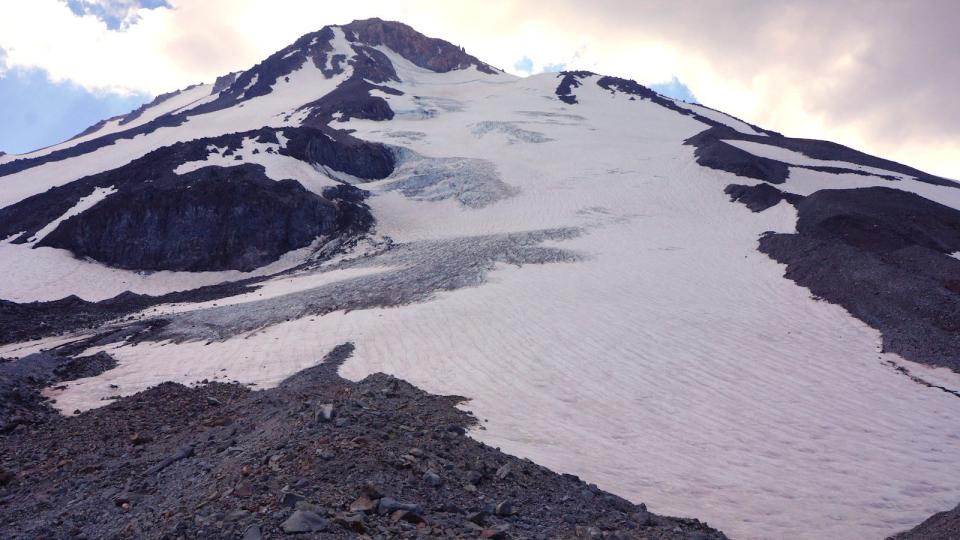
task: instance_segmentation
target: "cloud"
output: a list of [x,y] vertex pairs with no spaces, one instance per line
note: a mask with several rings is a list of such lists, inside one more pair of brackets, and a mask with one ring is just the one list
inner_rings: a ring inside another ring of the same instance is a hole
[[[303,34],[323,26],[373,16],[401,20],[430,35],[446,38],[493,65],[513,68],[519,49],[530,59],[550,59],[549,63],[632,78],[646,84],[668,81],[674,76],[696,90],[699,101],[762,126],[791,135],[830,139],[945,175],[960,177],[960,101],[953,98],[960,79],[960,55],[956,54],[955,30],[960,24],[960,5],[951,0],[912,2],[865,0],[806,0],[702,0],[694,11],[683,3],[665,0],[594,0],[587,9],[581,0],[550,0],[467,2],[359,0],[350,3],[307,0],[167,0],[172,9],[137,9],[136,22],[116,31],[92,12],[78,16],[60,0],[5,0],[0,7],[0,48],[7,49],[6,68],[41,68],[55,80],[70,80],[90,90],[159,93],[251,66]],[[105,6],[115,0],[89,0]]]
[[566,63],[557,63],[555,64],[548,64],[543,66],[543,72],[548,73],[556,73],[564,71],[566,68]]
[[93,15],[105,23],[108,29],[115,30],[122,30],[139,21],[140,17],[139,13],[141,9],[169,8],[171,6],[164,0],[62,0],[73,13],[78,16]]
[[112,94],[93,94],[70,82],[51,83],[42,70],[21,70],[17,69],[0,77],[0,104],[16,103],[16,107],[0,107],[0,150],[10,153],[26,152],[65,140],[87,127],[105,118],[128,112],[148,100],[147,96],[135,94],[120,96]]

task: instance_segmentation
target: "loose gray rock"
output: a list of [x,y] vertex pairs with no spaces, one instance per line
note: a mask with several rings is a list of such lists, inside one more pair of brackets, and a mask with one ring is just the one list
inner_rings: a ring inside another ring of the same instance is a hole
[[260,528],[258,524],[253,524],[248,527],[244,532],[242,540],[262,540],[262,536]]
[[429,470],[423,474],[423,480],[431,486],[438,487],[443,484],[442,478],[432,470]]
[[334,417],[334,405],[330,403],[326,403],[321,405],[319,410],[317,412],[316,416],[319,421],[327,423],[332,421]]
[[244,532],[242,540],[261,540],[262,536],[260,528],[258,524],[253,524],[248,527]]
[[315,512],[302,510],[296,510],[281,526],[284,532],[288,534],[323,531],[328,527],[329,521]]

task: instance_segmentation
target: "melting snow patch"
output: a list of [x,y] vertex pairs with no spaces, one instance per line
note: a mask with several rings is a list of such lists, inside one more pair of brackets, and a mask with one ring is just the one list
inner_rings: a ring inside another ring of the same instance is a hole
[[282,131],[276,131],[275,135],[278,141],[280,150],[287,147],[287,143],[289,140],[283,133]]
[[323,68],[323,71],[328,71],[333,69],[333,58],[337,55],[343,55],[349,58],[354,56],[353,50],[351,44],[346,38],[344,31],[341,27],[331,27],[334,35],[330,42],[332,50],[327,52]]
[[104,188],[99,186],[89,195],[80,199],[75,205],[62,215],[38,231],[34,236],[29,239],[28,243],[32,244],[42,239],[57,228],[62,222],[74,216],[81,214],[117,191],[113,186]]
[[250,81],[248,83],[244,88],[243,90],[244,94],[258,82],[259,78],[259,74],[254,74]]

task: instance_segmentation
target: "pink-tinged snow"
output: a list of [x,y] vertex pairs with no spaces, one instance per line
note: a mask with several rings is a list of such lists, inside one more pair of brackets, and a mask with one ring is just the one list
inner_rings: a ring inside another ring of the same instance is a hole
[[91,302],[111,298],[125,291],[154,296],[258,276],[268,275],[292,268],[302,263],[319,247],[319,240],[309,247],[289,252],[273,263],[246,273],[239,271],[193,272],[164,271],[144,272],[112,268],[91,260],[77,258],[67,250],[48,247],[34,247],[30,244],[14,244],[9,239],[0,241],[0,275],[5,276],[0,282],[0,299],[17,302],[51,301],[74,295]]
[[672,100],[678,106],[700,115],[704,117],[732,128],[737,131],[748,135],[767,136],[767,134],[754,128],[748,124],[736,118],[716,110],[697,104],[688,103],[681,100]]
[[[879,352],[880,336],[837,306],[814,300],[806,290],[783,278],[784,267],[756,251],[757,237],[766,230],[792,231],[796,211],[785,203],[758,214],[728,200],[722,187],[744,179],[698,166],[683,140],[703,129],[702,123],[650,103],[603,91],[588,82],[576,90],[580,104],[566,107],[552,96],[558,80],[549,75],[520,79],[463,72],[437,76],[392,56],[403,81],[404,96],[388,96],[398,116],[390,123],[351,121],[359,137],[398,144],[391,134],[423,132],[401,143],[425,157],[462,157],[490,161],[515,194],[480,209],[463,207],[452,199],[426,203],[380,190],[389,180],[369,185],[379,233],[398,241],[532,230],[560,226],[583,227],[582,236],[549,244],[585,255],[583,262],[497,267],[481,286],[440,293],[432,301],[385,309],[356,310],[294,320],[221,342],[149,343],[108,346],[119,367],[51,393],[63,411],[101,406],[104,395],[132,393],[168,379],[187,383],[218,378],[266,386],[315,363],[339,342],[354,341],[357,351],[340,372],[354,380],[378,371],[394,374],[432,392],[470,396],[467,408],[486,421],[470,435],[506,451],[581,477],[665,514],[697,516],[736,538],[856,539],[881,537],[913,525],[960,500],[960,399],[915,383],[886,364],[890,360],[960,389],[960,377]],[[503,122],[550,136],[547,143],[518,143],[505,132],[476,136],[474,125],[489,121]],[[827,183],[846,182],[847,177],[795,170],[787,185],[801,184],[800,171]],[[424,103],[434,103],[432,114],[422,114]]]
[[93,336],[80,334],[82,335],[55,336],[24,342],[0,345],[0,357],[7,358],[21,358],[28,355],[48,350],[66,344],[84,339]]

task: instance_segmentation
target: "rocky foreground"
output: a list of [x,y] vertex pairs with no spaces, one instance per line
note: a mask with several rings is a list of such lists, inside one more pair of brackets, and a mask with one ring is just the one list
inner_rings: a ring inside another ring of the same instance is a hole
[[893,536],[888,540],[952,540],[960,538],[960,505],[951,510],[938,513],[932,516],[919,525],[912,529]]
[[258,392],[238,384],[211,383],[191,388],[170,382],[77,416],[35,415],[32,422],[8,422],[9,431],[0,437],[0,538],[46,538],[318,538],[632,538],[702,540],[726,537],[695,519],[662,517],[569,475],[560,475],[529,461],[510,456],[465,436],[465,429],[477,425],[477,419],[455,407],[463,398],[432,396],[398,379],[378,373],[356,383],[340,378],[336,368],[352,353],[351,344],[336,347],[321,364],[295,375],[276,388]]

